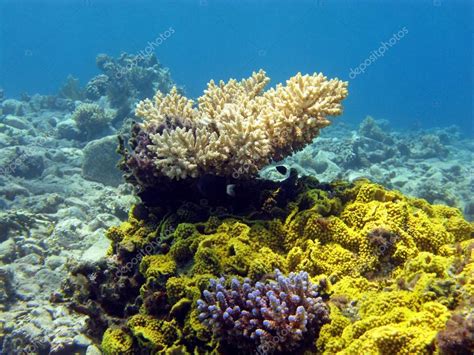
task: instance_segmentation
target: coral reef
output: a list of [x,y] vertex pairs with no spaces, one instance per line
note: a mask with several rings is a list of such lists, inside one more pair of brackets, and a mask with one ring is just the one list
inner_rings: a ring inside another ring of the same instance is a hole
[[[111,102],[119,112],[113,122],[117,128],[138,100],[152,96],[158,88],[165,94],[174,86],[167,71],[151,62],[135,62],[132,55],[123,60],[110,58],[98,64],[109,67],[91,81],[85,93],[71,78],[57,95],[24,95],[16,99],[0,97],[0,309],[0,353],[98,354],[103,353],[221,353],[266,351],[250,341],[243,350],[217,336],[199,320],[198,301],[210,287],[209,280],[224,276],[226,289],[232,287],[229,280],[250,278],[250,284],[273,282],[275,267],[284,274],[307,272],[330,311],[331,322],[323,325],[318,337],[306,332],[299,348],[308,353],[408,353],[472,353],[474,280],[472,227],[457,210],[438,205],[462,206],[466,218],[474,219],[472,173],[474,144],[453,127],[406,131],[391,130],[386,121],[367,119],[358,129],[340,122],[324,130],[314,143],[283,162],[287,168],[296,168],[299,174],[314,175],[321,181],[350,180],[363,176],[408,195],[426,199],[409,198],[366,181],[347,183],[323,183],[307,178],[298,180],[293,169],[286,175],[272,165],[263,172],[279,182],[237,179],[209,179],[205,174],[192,182],[154,178],[155,164],[143,164],[140,177],[148,177],[154,193],[141,194],[142,203],[135,206],[122,226],[132,203],[138,203],[129,185],[114,186],[121,181],[113,172],[114,136],[95,141],[85,150],[84,131],[80,132],[70,114],[81,103],[74,100],[89,100],[105,109]],[[153,161],[155,153],[140,148],[146,163]],[[236,177],[247,177],[247,165],[231,173]],[[268,351],[285,345],[275,338]],[[231,197],[225,193],[228,183],[234,184]],[[144,147],[153,143],[142,133]],[[64,295],[57,291],[64,280]],[[115,133],[106,129],[101,135]]]
[[[122,313],[113,312],[107,298],[91,298],[83,293],[93,285],[74,288],[74,277],[70,281],[75,308],[90,316],[89,325],[98,339],[107,328],[119,328],[133,339],[132,351],[170,351],[177,348],[191,352],[211,352],[232,353],[238,344],[240,353],[250,353],[260,350],[270,353],[287,353],[294,350],[325,353],[429,353],[447,344],[447,338],[455,340],[459,333],[440,335],[452,314],[465,314],[472,306],[471,297],[474,280],[471,255],[474,225],[465,221],[459,210],[408,197],[364,180],[350,184],[341,182],[322,184],[311,178],[296,179],[290,178],[279,183],[262,180],[243,181],[248,195],[236,194],[234,202],[225,209],[203,200],[197,191],[181,196],[170,190],[168,200],[181,201],[179,207],[166,203],[151,205],[139,204],[132,209],[128,222],[109,230],[111,265],[96,272],[102,287],[112,299],[120,299]],[[308,315],[307,332],[299,339],[299,313]],[[316,326],[309,327],[311,299],[317,299]],[[308,290],[294,299],[283,284]],[[132,285],[134,292],[124,293],[124,281]],[[330,323],[323,321],[329,308]],[[276,333],[278,329],[287,329],[283,336]],[[312,286],[317,285],[317,295],[311,293]],[[287,317],[283,304],[290,309]],[[308,284],[297,284],[302,279]]]
[[[339,179],[351,181],[358,178],[365,177],[386,187],[399,190],[408,195],[420,197],[433,204],[443,204],[460,208],[468,220],[474,220],[474,186],[471,171],[474,167],[472,139],[464,138],[455,126],[420,131],[408,130],[393,130],[385,120],[376,120],[369,116],[358,126],[350,126],[341,121],[323,131],[324,133],[302,151],[276,164],[283,165],[297,169],[300,175],[316,176],[320,181],[330,182]],[[275,173],[274,164],[262,170],[260,174],[263,178],[281,179],[280,175]]]
[[[328,311],[318,293],[319,287],[312,283],[306,272],[291,273],[287,278],[276,268],[274,280],[268,279],[253,285],[250,279],[245,279],[242,285],[237,278],[232,278],[230,288],[225,287],[225,279],[211,279],[209,289],[203,291],[203,299],[197,300],[197,308],[200,313],[198,318],[205,326],[210,328],[216,336],[230,342],[240,348],[245,348],[250,341],[252,349],[256,348],[265,353],[272,353],[276,351],[291,351],[301,346],[303,339],[310,340],[323,324],[328,322]],[[274,342],[275,336],[279,341]]]
[[123,119],[130,116],[133,107],[137,101],[153,95],[158,90],[164,93],[168,93],[174,85],[168,68],[163,67],[158,61],[155,55],[143,56],[122,53],[117,59],[104,54],[97,55],[96,62],[97,66],[102,73],[91,79],[87,84],[85,88],[85,95],[90,100],[98,100],[101,96],[106,96],[110,104],[118,112],[113,123],[121,123]]
[[271,160],[278,160],[301,149],[315,138],[321,129],[331,124],[327,117],[338,115],[342,112],[341,102],[347,95],[347,83],[336,79],[329,80],[321,74],[305,75],[298,74],[287,81],[285,86],[280,85],[265,92],[262,91],[270,79],[261,70],[250,77],[239,82],[233,79],[226,83],[221,82],[217,84],[210,82],[203,96],[198,99],[198,106],[194,108],[194,102],[179,94],[176,88],[166,96],[159,92],[154,96],[153,101],[146,99],[137,105],[136,114],[145,120],[134,129],[134,136],[131,142],[131,152],[125,154],[125,168],[130,174],[132,180],[140,185],[149,184],[158,177],[165,177],[176,180],[198,177],[207,174],[238,178],[255,177],[259,170]]
[[79,80],[71,75],[69,75],[66,80],[64,84],[60,89],[58,93],[58,97],[60,98],[67,99],[75,101],[84,99],[84,90],[80,88]]
[[96,104],[82,103],[75,110],[72,114],[72,119],[75,121],[76,125],[80,132],[82,137],[86,140],[90,140],[97,136],[106,129],[114,117],[115,111],[103,108]]
[[[110,243],[105,236],[106,229],[126,219],[131,205],[137,201],[130,186],[122,183],[120,171],[114,167],[116,137],[103,139],[92,143],[96,146],[107,139],[106,149],[94,156],[94,149],[85,148],[85,131],[79,131],[70,114],[81,104],[77,99],[106,108],[110,106],[106,91],[101,91],[101,98],[94,102],[89,102],[75,80],[70,79],[56,95],[24,94],[14,99],[5,94],[0,100],[0,297],[1,308],[0,333],[0,354],[98,354],[101,338],[90,338],[86,328],[86,316],[82,316],[64,304],[58,292],[63,281],[69,279],[70,267],[75,264],[97,260],[105,256]],[[114,307],[127,297],[118,298],[116,303],[111,302],[112,294],[101,288],[99,276],[94,284],[97,288],[95,295]],[[152,96],[156,89],[166,91],[165,81],[169,80],[169,72],[162,70],[161,76],[155,75],[154,87],[148,93]],[[145,97],[131,98],[117,92],[117,96],[124,97],[128,103],[128,114],[138,100]],[[130,283],[124,282],[124,292],[129,298],[131,292],[139,293]],[[94,268],[86,268],[88,281],[94,280]],[[107,127],[103,132],[97,132],[99,139],[114,132]],[[115,128],[119,129],[122,123],[115,115]],[[113,323],[113,317],[103,321],[106,326]]]
[[471,354],[474,350],[474,315],[472,311],[469,313],[465,312],[464,314],[453,314],[446,324],[445,329],[444,329],[438,333],[437,340],[441,353],[450,355],[459,354]]

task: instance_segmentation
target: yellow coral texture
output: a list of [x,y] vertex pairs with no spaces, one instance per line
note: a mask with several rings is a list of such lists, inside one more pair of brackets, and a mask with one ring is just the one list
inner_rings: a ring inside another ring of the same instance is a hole
[[[262,280],[277,268],[286,273],[304,270],[315,280],[325,280],[326,287],[323,292],[330,308],[330,323],[324,326],[306,353],[341,354],[432,354],[441,349],[438,339],[442,339],[445,344],[452,340],[453,334],[441,335],[448,329],[446,325],[453,316],[468,318],[474,306],[474,224],[464,220],[461,213],[455,208],[429,204],[423,200],[411,198],[361,179],[353,184],[333,183],[329,189],[307,188],[286,206],[286,217],[263,220],[228,215],[220,219],[212,215],[208,220],[195,223],[179,223],[174,231],[169,252],[165,255],[146,256],[142,259],[139,270],[146,280],[140,291],[144,300],[157,284],[166,292],[170,308],[169,318],[179,321],[172,334],[182,333],[185,344],[201,351],[203,346],[212,348],[220,346],[200,322],[194,305],[211,278],[227,275]],[[122,237],[113,228],[109,236],[115,246],[130,250],[129,243],[139,246],[157,236],[152,227],[146,235],[141,221],[124,222]],[[175,335],[165,342],[159,336],[161,323],[156,323],[155,330],[133,327],[132,334],[152,339],[153,348],[181,345]],[[189,211],[200,207],[189,204]],[[460,334],[467,334],[467,330],[459,329]],[[146,307],[142,307],[142,313],[147,313]],[[278,188],[272,196],[280,193]]]

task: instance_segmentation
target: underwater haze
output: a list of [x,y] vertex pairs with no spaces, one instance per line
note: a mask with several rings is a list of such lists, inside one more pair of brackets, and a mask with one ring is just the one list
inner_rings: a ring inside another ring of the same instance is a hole
[[[190,96],[197,97],[209,77],[225,80],[230,77],[241,78],[261,68],[269,73],[275,84],[294,72],[321,72],[349,81],[352,94],[347,102],[344,121],[359,121],[368,114],[388,120],[395,126],[413,128],[455,124],[460,126],[465,134],[473,134],[472,88],[473,72],[473,3],[467,0],[361,1],[302,0],[298,1],[217,1],[209,0],[167,1],[43,0],[1,0],[0,5],[0,83],[9,96],[17,96],[24,92],[49,94],[55,92],[69,73],[79,78],[84,85],[96,72],[94,61],[98,52],[116,56],[123,52],[138,54],[172,27],[173,34],[152,48],[162,63],[171,69],[174,77]],[[350,74],[359,68],[360,74]]]
[[137,354],[310,355],[474,354],[474,225],[473,0],[0,0],[0,355],[133,355]]

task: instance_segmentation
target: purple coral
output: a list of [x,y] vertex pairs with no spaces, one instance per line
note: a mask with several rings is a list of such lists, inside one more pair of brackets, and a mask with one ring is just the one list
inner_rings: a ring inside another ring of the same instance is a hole
[[287,351],[297,348],[302,342],[304,336],[309,338],[315,335],[323,324],[329,322],[328,309],[319,296],[319,286],[310,282],[307,272],[291,273],[286,277],[277,268],[274,281],[269,279],[264,282],[257,282],[253,285],[249,279],[245,279],[242,285],[236,278],[232,279],[230,289],[224,286],[225,278],[210,280],[210,288],[203,291],[203,299],[198,300],[199,320],[211,329],[215,335],[221,338],[228,343],[235,344],[240,347],[251,347],[264,354],[269,353]]

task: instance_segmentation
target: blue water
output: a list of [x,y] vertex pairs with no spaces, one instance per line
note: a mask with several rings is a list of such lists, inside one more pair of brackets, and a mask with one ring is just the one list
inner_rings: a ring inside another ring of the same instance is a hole
[[[233,1],[191,0],[187,1],[93,0],[0,0],[0,84],[7,97],[18,96],[23,92],[49,94],[56,93],[68,74],[73,74],[84,84],[97,73],[95,58],[99,52],[117,56],[120,52],[139,53],[155,40],[154,50],[159,60],[170,69],[174,80],[185,87],[189,96],[199,96],[209,78],[220,79],[248,76],[253,70],[264,68],[272,79],[272,85],[297,73],[318,71],[350,81],[350,95],[345,104],[344,121],[357,123],[368,114],[381,119],[388,119],[394,127],[417,128],[458,124],[466,134],[474,134],[473,119],[473,2],[445,0],[377,1]],[[384,57],[374,57],[373,52],[399,32],[405,34],[386,46]],[[365,73],[349,74],[367,59]],[[165,40],[157,40],[161,34]]]

